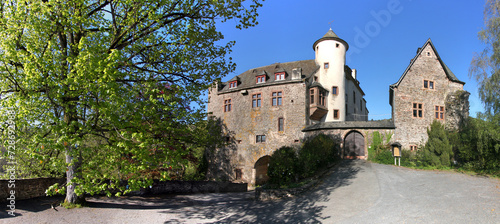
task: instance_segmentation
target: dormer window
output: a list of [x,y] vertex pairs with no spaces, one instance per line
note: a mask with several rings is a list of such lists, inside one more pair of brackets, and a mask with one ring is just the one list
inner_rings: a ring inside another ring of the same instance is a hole
[[265,75],[261,75],[256,77],[256,81],[257,85],[259,83],[265,83],[266,79],[266,76]]
[[229,88],[231,89],[232,88],[236,88],[237,86],[237,81],[231,81],[229,84]]
[[280,73],[275,73],[275,79],[276,81],[285,80],[285,72],[278,72]]

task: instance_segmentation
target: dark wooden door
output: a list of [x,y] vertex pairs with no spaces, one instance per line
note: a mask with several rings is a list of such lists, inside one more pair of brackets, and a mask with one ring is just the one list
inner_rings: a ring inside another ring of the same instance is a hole
[[344,144],[344,158],[349,159],[354,159],[358,157],[359,156],[365,156],[365,144],[364,137],[358,132],[351,132],[345,137]]

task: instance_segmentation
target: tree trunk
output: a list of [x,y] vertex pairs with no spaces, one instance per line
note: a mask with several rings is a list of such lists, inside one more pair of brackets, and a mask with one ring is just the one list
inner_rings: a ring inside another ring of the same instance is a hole
[[[67,183],[68,183],[66,191],[66,197],[65,202],[73,204],[80,204],[86,201],[83,194],[79,196],[77,196],[75,192],[75,187],[78,185],[70,182],[74,179],[72,178],[76,177],[80,173],[79,171],[81,164],[81,160],[80,158],[76,158],[76,160],[73,165],[68,165],[67,172],[66,170]],[[66,157],[66,162],[67,164],[71,164],[75,158],[74,159],[71,155],[72,146],[68,144],[67,148]]]

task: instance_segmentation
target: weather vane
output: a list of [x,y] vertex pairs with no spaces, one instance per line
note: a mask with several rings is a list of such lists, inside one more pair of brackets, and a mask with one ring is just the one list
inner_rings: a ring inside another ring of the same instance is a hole
[[332,24],[334,20],[333,20],[329,22],[330,30],[332,28]]

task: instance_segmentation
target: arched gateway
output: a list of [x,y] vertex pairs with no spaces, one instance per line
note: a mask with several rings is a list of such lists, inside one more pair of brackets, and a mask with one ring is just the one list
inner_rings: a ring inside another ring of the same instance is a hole
[[258,160],[257,161],[254,166],[255,172],[255,185],[261,185],[267,182],[269,178],[267,174],[269,164],[271,157],[267,155],[262,157]]
[[351,159],[364,158],[365,156],[365,141],[364,137],[360,132],[356,131],[351,131],[345,136],[344,140],[343,149],[344,147],[344,152],[343,154],[345,159]]

